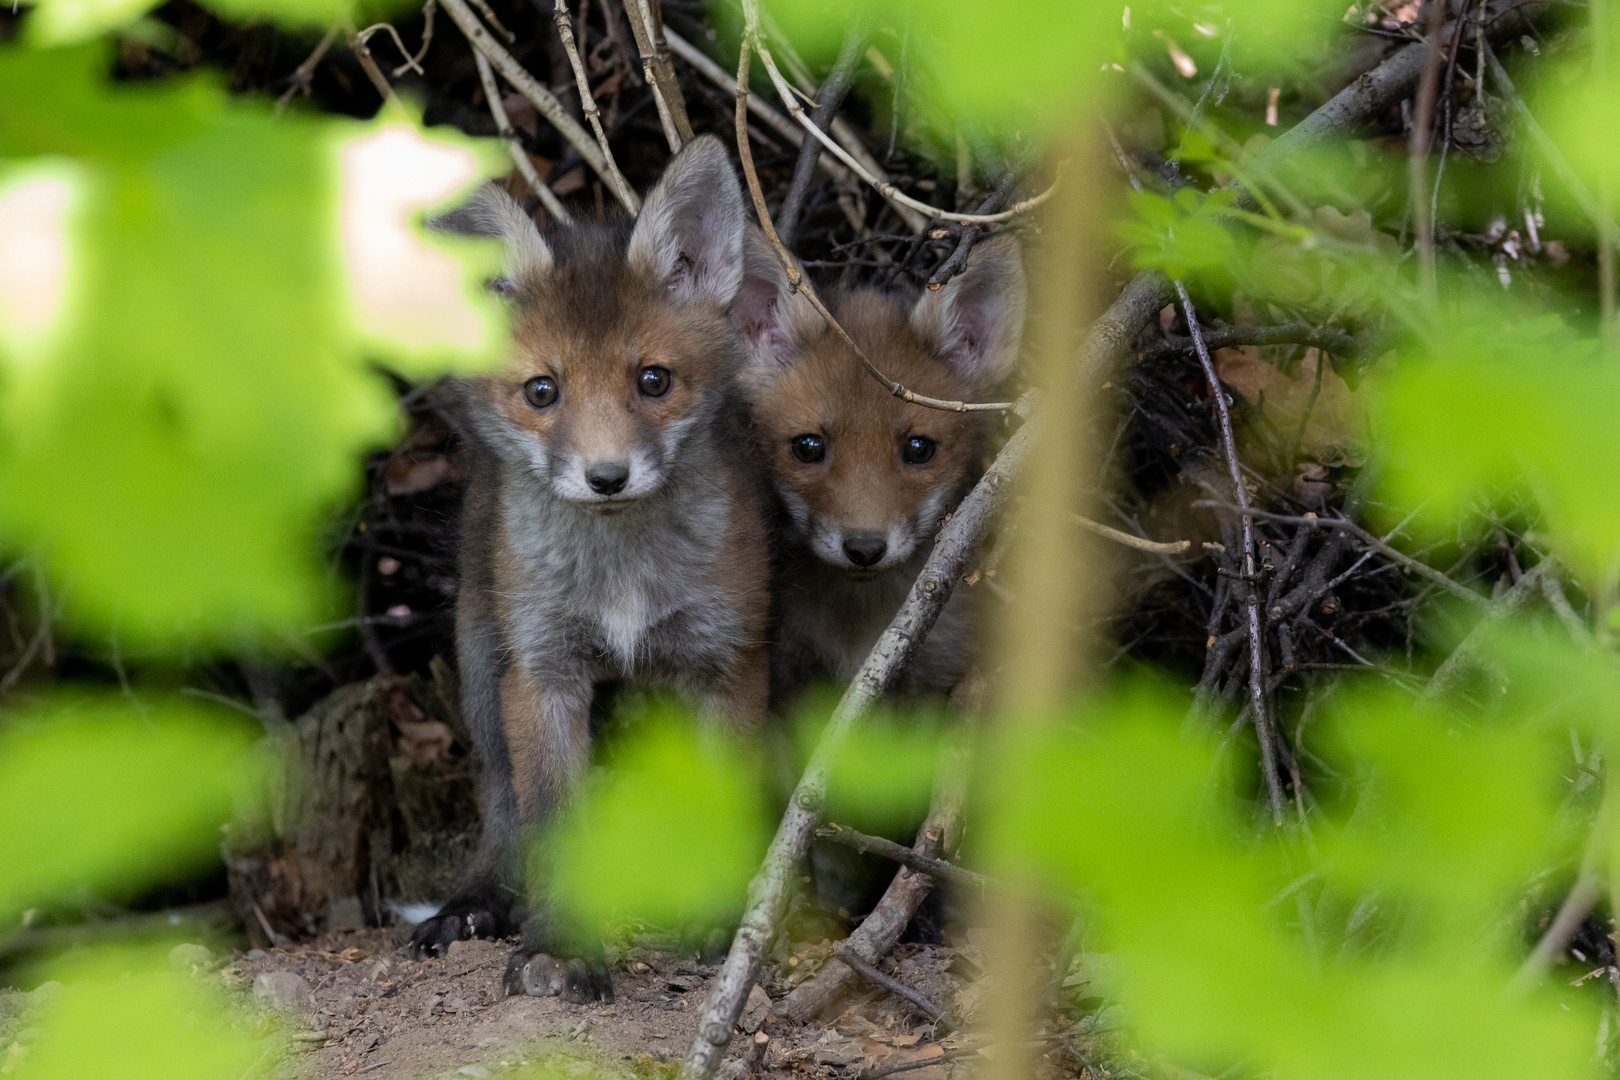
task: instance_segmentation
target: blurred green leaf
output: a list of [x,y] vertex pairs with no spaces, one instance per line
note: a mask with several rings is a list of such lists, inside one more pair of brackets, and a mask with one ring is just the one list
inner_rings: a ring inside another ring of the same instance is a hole
[[1379,429],[1386,441],[1382,479],[1390,499],[1407,508],[1422,507],[1418,522],[1434,532],[1447,532],[1476,505],[1498,504],[1528,494],[1540,506],[1549,532],[1570,564],[1584,575],[1602,572],[1620,553],[1620,471],[1608,466],[1613,444],[1612,402],[1620,399],[1620,368],[1589,339],[1581,339],[1555,315],[1530,316],[1509,306],[1470,296],[1427,336],[1420,355],[1407,358],[1383,381]]
[[[386,385],[364,366],[364,341],[380,337],[367,313],[431,308],[411,293],[403,303],[391,294],[397,278],[360,271],[377,266],[414,268],[400,224],[389,219],[423,182],[388,127],[274,118],[265,106],[229,100],[205,79],[120,87],[107,82],[101,48],[36,52],[13,46],[0,51],[0,223],[24,232],[34,251],[56,244],[55,274],[23,275],[24,288],[41,303],[0,303],[0,540],[32,551],[69,592],[69,617],[93,629],[115,627],[128,639],[209,643],[308,624],[331,600],[332,585],[318,559],[319,518],[355,491],[357,451],[387,437],[396,421]],[[352,203],[356,178],[373,180],[360,230],[340,225],[340,191]],[[487,304],[459,334],[464,357],[496,323]],[[451,261],[451,272],[428,284],[458,301],[452,286],[472,275]],[[378,193],[374,177],[391,167],[396,188]],[[441,363],[453,350],[436,341],[430,359]],[[368,258],[381,234],[387,251]]]
[[262,1075],[260,1065],[272,1064],[272,1046],[253,1036],[241,1016],[234,1015],[219,991],[197,978],[169,970],[165,951],[157,947],[101,949],[58,962],[46,972],[64,984],[38,1018],[38,1030],[14,1074],[17,1080],[86,1080],[101,1077],[123,1080],[217,1080]]
[[217,857],[221,826],[231,819],[234,799],[249,790],[253,769],[249,748],[251,730],[183,700],[153,700],[145,713],[122,699],[59,700],[26,712],[6,715],[0,731],[0,864],[0,923],[28,906],[89,893],[124,895],[196,869]]
[[[39,0],[27,23],[28,39],[33,44],[41,46],[59,46],[87,41],[107,31],[128,25],[157,5],[158,0]],[[209,0],[206,5],[226,19],[249,20],[267,19],[288,26],[321,27],[338,23],[353,17],[355,5],[353,0]]]
[[1238,242],[1217,216],[1232,203],[1233,196],[1228,191],[1206,195],[1192,188],[1184,188],[1168,198],[1151,192],[1133,192],[1128,196],[1136,219],[1121,221],[1116,229],[1123,239],[1135,246],[1131,262],[1139,268],[1156,268],[1173,278],[1185,278],[1197,272],[1226,271],[1237,260]]
[[940,749],[939,718],[910,713],[898,716],[871,717],[855,727],[839,744],[828,765],[828,784],[823,818],[864,831],[890,835],[914,829],[926,814],[931,798],[934,772]]
[[704,925],[724,920],[740,912],[748,882],[758,865],[768,839],[767,822],[752,769],[738,748],[667,710],[640,718],[635,730],[613,749],[604,772],[537,848],[532,887],[536,895],[549,895],[570,926],[595,929],[622,919],[640,919],[666,928]]
[[[1556,794],[1541,744],[1514,729],[1453,730],[1392,697],[1368,700],[1343,711],[1341,746],[1378,779],[1378,805],[1316,829],[1321,855],[1246,836],[1244,805],[1210,744],[1181,735],[1183,700],[1141,686],[1092,703],[1066,726],[1006,747],[988,783],[984,849],[998,873],[1030,875],[1085,897],[1100,950],[1112,954],[1106,993],[1119,997],[1145,1047],[1213,1075],[1237,1062],[1287,1078],[1580,1077],[1594,1074],[1588,1046],[1596,1012],[1549,996],[1516,1004],[1503,996],[1513,959],[1492,924],[1514,910],[1515,889],[1553,846],[1546,829]],[[1356,894],[1372,885],[1389,891],[1374,894],[1406,930],[1374,954],[1322,964],[1296,927],[1295,890],[1328,888]]]

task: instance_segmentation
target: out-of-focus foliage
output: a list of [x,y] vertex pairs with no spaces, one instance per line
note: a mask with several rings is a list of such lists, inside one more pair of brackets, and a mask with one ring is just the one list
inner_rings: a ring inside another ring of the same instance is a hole
[[[132,23],[156,5],[155,0],[41,0],[28,24],[29,40],[35,44],[51,46],[83,42],[103,33]],[[266,18],[286,24],[307,26],[328,25],[354,16],[354,0],[210,0],[209,6],[225,17],[243,19]]]
[[105,891],[122,895],[203,866],[217,853],[221,826],[231,818],[235,801],[250,789],[253,767],[244,726],[188,702],[153,699],[146,714],[118,698],[59,700],[0,720],[0,865],[0,924],[30,905]]
[[253,1036],[242,1017],[234,1015],[216,988],[189,975],[171,971],[162,947],[102,948],[55,964],[44,973],[64,983],[39,1017],[39,1031],[13,1074],[16,1080],[86,1080],[95,1076],[122,1080],[216,1080],[260,1075],[259,1067],[269,1061],[267,1045]]
[[[275,119],[264,105],[229,101],[219,88],[200,78],[161,85],[112,87],[101,48],[0,51],[0,238],[8,294],[26,301],[0,306],[0,519],[6,544],[33,551],[50,573],[70,588],[70,617],[88,628],[114,627],[127,638],[198,643],[304,624],[329,601],[316,549],[320,516],[353,491],[357,450],[384,437],[395,420],[384,382],[364,368],[366,344],[391,312],[427,310],[407,323],[425,360],[487,353],[495,341],[495,310],[476,298],[475,274],[455,264],[429,281],[460,306],[410,303],[422,287],[401,218],[472,179],[475,157],[468,151],[401,152],[400,144],[415,137],[347,123]],[[339,217],[353,203],[368,209],[360,221]]]
[[1424,353],[1404,360],[1384,384],[1381,430],[1386,438],[1384,476],[1390,495],[1407,508],[1422,506],[1421,520],[1434,530],[1447,530],[1473,506],[1523,495],[1532,496],[1544,515],[1546,528],[1572,565],[1586,573],[1602,572],[1620,553],[1620,471],[1608,466],[1613,452],[1613,402],[1620,400],[1620,368],[1589,339],[1582,339],[1555,314],[1533,316],[1482,297],[1468,296],[1420,343]]
[[[823,811],[824,819],[860,830],[885,835],[901,835],[915,828],[925,816],[930,801],[944,717],[920,708],[880,713],[862,721],[837,744],[827,764],[827,786]],[[831,709],[831,703],[824,710],[806,711],[797,731],[801,766],[808,763]]]
[[755,774],[740,749],[715,731],[704,731],[669,708],[655,708],[636,720],[608,756],[608,766],[536,849],[533,883],[537,895],[550,895],[571,926],[597,931],[612,923],[633,918],[666,927],[710,925],[740,912],[748,882],[757,868],[768,838],[766,817]]
[[[1112,955],[1111,978],[1095,989],[1121,1001],[1144,1046],[1214,1075],[1242,1060],[1286,1078],[1578,1077],[1592,1074],[1589,1037],[1597,1018],[1579,1003],[1547,995],[1516,1003],[1501,992],[1515,964],[1500,925],[1528,876],[1565,851],[1553,826],[1558,789],[1555,759],[1535,734],[1509,725],[1459,729],[1394,697],[1357,698],[1338,711],[1334,756],[1356,776],[1355,798],[1315,826],[1313,846],[1247,837],[1239,793],[1208,742],[1179,734],[1182,701],[1139,689],[1089,706],[1057,727],[1006,749],[989,784],[984,855],[999,873],[1032,876],[1085,897],[1096,939],[1087,946]],[[1396,929],[1376,953],[1345,954],[1324,925],[1307,945],[1293,898],[1300,889],[1375,897],[1379,916]]]

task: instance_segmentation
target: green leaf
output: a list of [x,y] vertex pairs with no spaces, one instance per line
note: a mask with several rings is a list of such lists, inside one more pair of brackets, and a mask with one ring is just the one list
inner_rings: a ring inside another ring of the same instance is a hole
[[217,1080],[251,1075],[269,1052],[238,1012],[231,1009],[218,989],[193,976],[171,971],[162,946],[97,949],[51,965],[45,972],[63,984],[33,1022],[38,1029],[15,1072],[16,1080],[84,1080],[91,1077],[117,1077],[121,1080]]
[[[264,105],[232,101],[205,79],[146,86],[108,84],[100,48],[39,52],[0,49],[0,221],[33,222],[31,241],[55,242],[62,266],[53,304],[0,305],[0,541],[30,551],[68,591],[70,620],[87,632],[116,628],[125,638],[207,645],[306,626],[331,606],[334,585],[320,559],[320,519],[356,490],[358,452],[387,438],[397,422],[387,386],[366,365],[366,342],[387,340],[367,312],[432,311],[433,303],[398,301],[398,275],[364,293],[366,266],[414,267],[393,237],[413,190],[388,190],[393,201],[359,198],[376,190],[376,156],[361,152],[382,138],[400,184],[421,184],[420,159],[397,151],[399,125],[275,118]],[[424,346],[397,352],[414,372],[491,350],[498,319],[485,301],[447,335],[433,336],[429,318],[399,319]],[[452,261],[428,292],[465,306],[477,289],[470,270]],[[379,232],[390,240],[391,257],[364,259]],[[350,229],[349,203],[382,208]],[[50,275],[24,275],[22,289],[36,293]],[[40,207],[55,207],[55,228],[40,227]],[[470,180],[475,156],[463,150],[466,176]]]
[[550,895],[566,924],[587,932],[628,917],[667,927],[706,925],[732,916],[741,909],[748,881],[759,864],[767,840],[766,821],[753,771],[737,748],[668,710],[638,718],[635,730],[611,753],[606,770],[536,849],[531,887],[535,895]]
[[234,802],[249,790],[254,768],[248,750],[252,730],[185,701],[153,700],[145,713],[120,699],[59,700],[6,718],[0,730],[0,865],[0,924],[29,906],[90,893],[124,895],[201,867],[217,856],[221,826],[231,819]]

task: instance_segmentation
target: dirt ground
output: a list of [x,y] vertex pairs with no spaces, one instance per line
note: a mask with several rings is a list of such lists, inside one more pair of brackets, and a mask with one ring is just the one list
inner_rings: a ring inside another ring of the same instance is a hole
[[[631,946],[614,970],[616,1001],[611,1005],[574,1006],[553,998],[502,997],[500,984],[511,943],[486,941],[457,942],[445,959],[410,961],[399,948],[408,931],[401,929],[336,934],[303,947],[253,951],[227,959],[218,974],[282,1027],[298,1048],[275,1073],[279,1080],[320,1080],[358,1075],[392,1078],[496,1077],[527,1072],[539,1065],[548,1075],[616,1075],[646,1079],[671,1077],[691,1044],[716,966],[654,948]],[[772,1006],[827,950],[813,946],[788,966],[788,980],[770,978],[753,995],[727,1056],[745,1059],[761,1031],[769,1038],[754,1075],[843,1079],[904,1062],[952,1058],[899,1073],[909,1080],[954,1080],[956,1055],[965,1054],[970,1041],[963,1035],[942,1036],[914,1007],[879,989],[857,999],[830,1025],[797,1025],[773,1014]],[[951,1003],[968,983],[949,971],[959,952],[946,946],[903,945],[885,963],[885,971],[937,1001]]]

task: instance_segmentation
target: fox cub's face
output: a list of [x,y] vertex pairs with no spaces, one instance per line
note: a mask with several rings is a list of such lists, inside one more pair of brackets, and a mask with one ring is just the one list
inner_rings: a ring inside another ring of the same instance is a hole
[[[750,359],[745,375],[756,423],[768,448],[770,475],[800,536],[819,559],[862,577],[903,563],[931,538],[940,516],[957,502],[977,472],[983,434],[977,415],[926,409],[894,397],[878,384],[803,298],[786,292],[781,274],[767,288],[763,271],[751,276],[736,311]],[[1025,304],[1025,284],[1016,240],[1004,235],[975,246],[964,274],[908,305],[896,294],[864,289],[834,299],[835,317],[881,371],[919,394],[950,400],[973,400],[1003,380],[1017,355]],[[765,255],[750,247],[751,266]]]
[[472,390],[478,426],[505,460],[532,473],[556,496],[599,512],[614,513],[659,490],[679,463],[693,431],[712,420],[741,359],[726,312],[742,281],[745,217],[735,176],[718,139],[697,138],[674,159],[661,182],[648,196],[628,239],[603,228],[573,227],[547,243],[528,216],[499,188],[487,186],[448,223],[450,227],[506,239],[504,289],[513,304],[513,347],[502,375],[477,381]]

